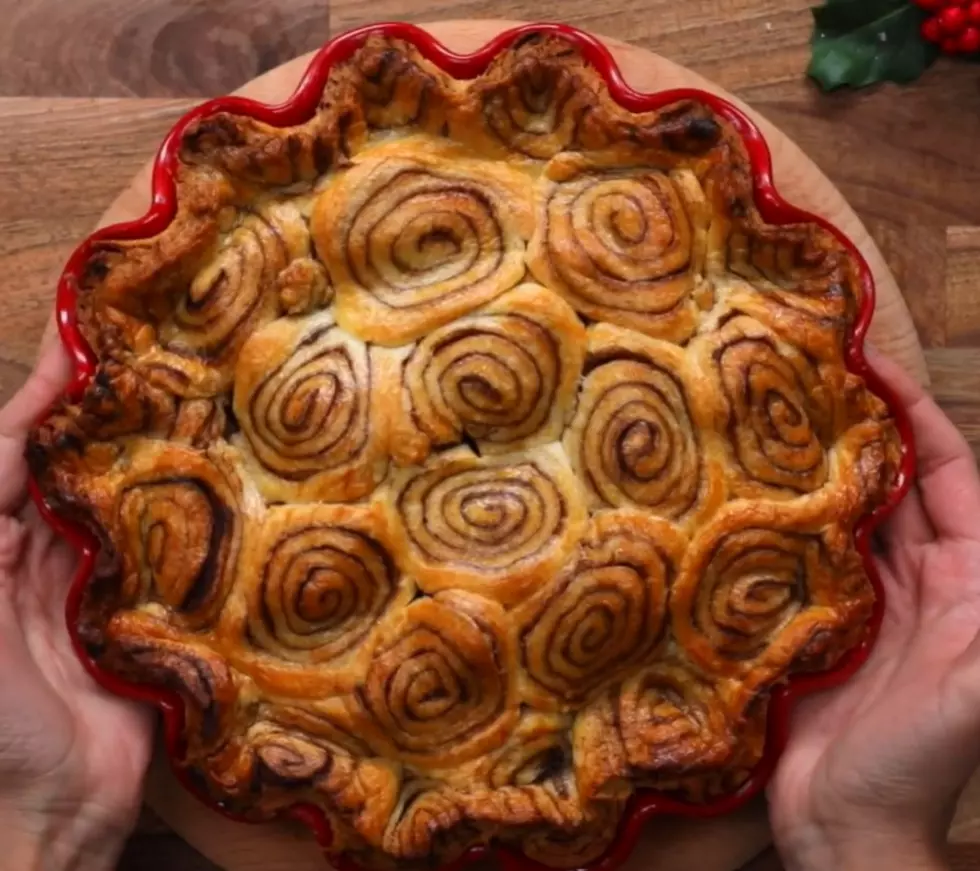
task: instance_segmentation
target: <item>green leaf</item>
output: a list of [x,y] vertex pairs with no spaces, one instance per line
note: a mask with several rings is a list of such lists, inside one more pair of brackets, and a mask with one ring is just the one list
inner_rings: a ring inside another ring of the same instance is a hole
[[812,57],[807,73],[826,91],[844,86],[861,87],[883,81],[906,83],[917,79],[938,57],[939,49],[921,37],[921,25],[928,15],[909,0],[827,0],[826,4],[812,10],[815,23],[812,45]]

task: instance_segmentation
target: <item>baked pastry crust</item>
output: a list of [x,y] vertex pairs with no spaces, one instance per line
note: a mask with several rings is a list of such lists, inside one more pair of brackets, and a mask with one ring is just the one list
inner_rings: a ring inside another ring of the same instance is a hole
[[754,206],[750,164],[736,131],[696,100],[635,114],[614,102],[600,76],[560,37],[538,35],[515,42],[474,80],[453,80],[406,42],[375,36],[331,72],[315,115],[290,129],[223,112],[192,123],[179,145],[176,218],[155,238],[94,243],[79,290],[78,324],[99,365],[80,399],[62,402],[30,438],[29,462],[48,501],[98,534],[103,553],[80,610],[79,635],[101,669],[179,694],[186,709],[181,767],[221,806],[260,820],[300,801],[320,807],[333,827],[334,846],[367,865],[444,861],[495,838],[552,867],[580,867],[610,845],[630,794],[650,787],[698,804],[738,791],[763,753],[769,691],[796,672],[828,668],[861,638],[875,598],[852,538],[856,521],[883,501],[896,481],[901,445],[887,408],[845,364],[845,342],[862,303],[858,264],[834,236],[816,225],[767,226]]

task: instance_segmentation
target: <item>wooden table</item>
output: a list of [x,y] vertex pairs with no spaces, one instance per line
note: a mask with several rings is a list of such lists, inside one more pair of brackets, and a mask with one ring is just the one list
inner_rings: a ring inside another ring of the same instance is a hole
[[[538,18],[543,7],[529,0],[159,0],[0,0],[0,275],[4,276],[0,324],[0,403],[12,394],[28,371],[52,303],[54,281],[68,252],[149,156],[172,121],[201,98],[228,92],[252,77],[322,43],[333,34],[370,20],[403,19],[417,21],[465,17]],[[810,25],[809,0],[567,0],[547,8],[572,24],[650,48],[709,77],[746,100],[797,141],[841,189],[874,235],[904,290],[926,350],[934,393],[980,455],[980,140],[980,67],[941,62],[916,85],[824,96],[805,80]],[[120,871],[210,871],[214,869],[146,812],[120,863]],[[951,837],[955,869],[980,869],[980,779],[965,794]],[[778,860],[770,850],[744,871],[777,871]]]

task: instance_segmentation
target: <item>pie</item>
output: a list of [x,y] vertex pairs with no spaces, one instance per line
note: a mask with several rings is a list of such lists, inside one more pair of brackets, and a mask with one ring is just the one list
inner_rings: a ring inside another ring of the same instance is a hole
[[179,695],[185,708],[179,765],[221,808],[261,820],[299,802],[320,808],[334,832],[332,849],[363,865],[441,864],[490,839],[552,867],[580,867],[608,849],[632,793],[650,789],[696,805],[738,792],[764,753],[769,692],[794,674],[828,669],[865,636],[876,596],[853,538],[856,522],[885,500],[896,480],[902,448],[889,410],[846,365],[847,345],[865,293],[856,254],[818,224],[767,225],[754,205],[752,165],[736,128],[704,103],[687,99],[645,114],[624,109],[572,42],[539,33],[512,43],[476,79],[455,80],[406,41],[375,35],[331,71],[314,117],[288,129],[225,112],[196,119],[179,140],[176,217],[152,239],[95,241],[81,274],[77,315],[98,370],[79,397],[63,400],[31,436],[30,466],[51,506],[97,534],[102,552],[79,609],[78,637],[101,670]]

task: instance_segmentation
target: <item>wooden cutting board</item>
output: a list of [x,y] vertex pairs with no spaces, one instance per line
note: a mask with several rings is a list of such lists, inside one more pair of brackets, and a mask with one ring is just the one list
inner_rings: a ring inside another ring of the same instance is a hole
[[[772,150],[776,186],[787,200],[834,223],[851,238],[871,265],[878,286],[877,306],[870,333],[871,343],[900,363],[925,385],[929,382],[927,368],[912,319],[896,283],[875,243],[837,189],[791,140],[740,101],[689,70],[651,52],[607,39],[627,81],[637,90],[650,92],[685,86],[717,92],[749,112],[761,128]],[[207,809],[178,785],[161,750],[156,756],[147,779],[146,800],[157,814],[202,854],[228,871],[323,871],[325,860],[310,836],[299,824],[285,823],[255,826],[232,822]],[[625,871],[736,871],[770,842],[764,802],[760,799],[734,815],[709,821],[665,819],[652,822]],[[477,49],[499,32],[519,21],[444,21],[423,26],[454,51],[465,53]],[[268,72],[245,85],[236,93],[275,104],[290,96],[311,59],[307,54]],[[99,225],[137,218],[148,208],[150,193],[150,168],[149,164],[107,210]]]

